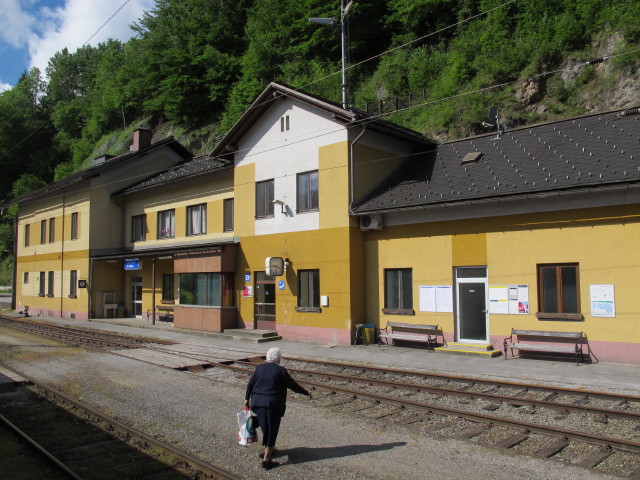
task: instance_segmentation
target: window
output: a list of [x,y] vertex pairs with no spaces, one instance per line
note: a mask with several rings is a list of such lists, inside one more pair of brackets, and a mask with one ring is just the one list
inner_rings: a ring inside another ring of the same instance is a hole
[[142,241],[146,241],[146,215],[145,214],[132,217],[132,232],[131,241],[133,242]]
[[158,212],[157,221],[157,239],[175,238],[175,209],[170,209],[172,210],[167,210]]
[[45,272],[41,270],[39,278],[39,291],[38,295],[43,298],[45,294]]
[[199,205],[187,207],[187,235],[197,235],[206,234],[206,219],[207,213],[206,204],[201,204]]
[[24,246],[26,247],[30,246],[30,224],[26,224],[24,227]]
[[174,274],[163,274],[162,298],[163,301],[174,301]]
[[41,244],[45,244],[47,239],[46,230],[47,232],[47,222],[46,220],[42,220],[41,223]]
[[284,115],[286,116],[281,117],[280,121],[281,131],[282,132],[290,130],[289,115]]
[[49,297],[53,297],[54,295],[54,272],[49,270],[48,275],[47,296]]
[[577,319],[582,319],[580,312],[579,285],[579,272],[577,263],[568,263],[564,264],[548,264],[538,265],[538,287],[539,309],[538,317]]
[[312,172],[302,173],[297,175],[297,208],[298,212],[318,210],[318,174],[317,170]]
[[187,305],[214,306],[233,306],[234,277],[234,273],[188,273],[184,274],[180,274],[180,304]]
[[385,305],[383,311],[384,313],[401,314],[413,314],[412,275],[412,269],[385,269]]
[[29,282],[29,272],[24,272],[23,275],[23,282],[24,284],[28,284]]
[[77,298],[77,270],[71,270],[70,273],[69,295],[70,298]]
[[55,218],[51,218],[50,220],[49,218],[49,243],[54,243],[55,241]]
[[256,182],[256,218],[272,217],[274,214],[274,180],[266,180],[268,181]]
[[223,217],[224,215],[223,223],[224,221],[223,230],[225,232],[234,231],[234,199],[232,198],[230,199],[224,199],[224,212]]
[[320,312],[320,298],[319,275],[319,270],[299,270],[298,275],[298,305],[296,309],[298,311],[305,311]]
[[71,240],[77,240],[78,238],[78,213],[76,212],[71,214]]

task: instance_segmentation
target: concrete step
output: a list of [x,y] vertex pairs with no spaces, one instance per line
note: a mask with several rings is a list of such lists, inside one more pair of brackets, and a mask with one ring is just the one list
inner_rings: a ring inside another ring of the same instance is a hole
[[496,350],[489,344],[475,344],[455,342],[449,342],[446,346],[436,347],[435,350],[446,353],[451,353],[469,355],[473,355],[485,357],[495,357],[501,355],[501,350]]
[[271,341],[280,340],[282,337],[278,335],[275,331],[255,329],[226,329],[220,334],[237,340],[248,341],[256,343],[261,343]]

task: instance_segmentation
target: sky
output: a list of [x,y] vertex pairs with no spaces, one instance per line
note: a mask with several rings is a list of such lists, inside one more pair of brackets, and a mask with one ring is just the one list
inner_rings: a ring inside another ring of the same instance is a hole
[[153,10],[155,0],[0,0],[0,92],[8,89],[15,85],[22,74],[34,67],[39,68],[45,81],[45,70],[49,59],[57,52],[66,47],[71,52],[87,43],[94,46],[111,38],[125,42],[135,33],[128,27],[140,18],[144,11]]

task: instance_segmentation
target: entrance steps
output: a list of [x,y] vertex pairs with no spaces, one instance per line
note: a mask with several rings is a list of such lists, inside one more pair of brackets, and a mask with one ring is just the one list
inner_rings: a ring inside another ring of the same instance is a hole
[[283,339],[275,331],[256,329],[225,329],[220,335],[228,338],[230,337],[234,340],[247,341],[255,343],[261,343]]
[[494,357],[499,356],[503,353],[499,350],[495,350],[490,344],[477,344],[454,342],[449,342],[446,346],[436,347],[434,350],[445,353],[451,353],[467,355],[472,355],[484,357]]

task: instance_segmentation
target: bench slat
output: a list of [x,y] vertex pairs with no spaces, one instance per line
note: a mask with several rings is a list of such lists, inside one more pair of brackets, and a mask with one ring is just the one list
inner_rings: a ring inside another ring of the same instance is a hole
[[510,349],[533,350],[546,351],[575,353],[576,351],[575,345],[572,346],[536,344],[516,343],[511,344],[507,344],[506,348]]
[[388,322],[387,325],[388,328],[398,328],[413,329],[424,330],[435,331],[438,329],[438,325],[430,325],[412,324],[404,323]]
[[520,330],[512,329],[512,335],[523,336],[553,337],[560,338],[581,339],[583,335],[583,332],[568,332],[546,331],[524,330]]
[[383,334],[385,333],[379,335],[381,336],[379,337],[388,338],[406,340],[415,341],[419,341],[430,342],[434,340],[428,336],[424,335],[412,334],[403,334],[393,333]]

